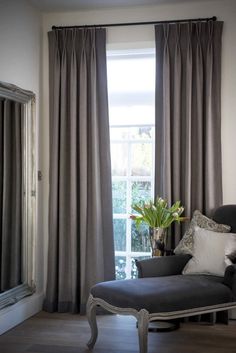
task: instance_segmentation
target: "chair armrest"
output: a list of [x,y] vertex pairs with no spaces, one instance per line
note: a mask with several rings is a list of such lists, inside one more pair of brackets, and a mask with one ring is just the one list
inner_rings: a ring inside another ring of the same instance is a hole
[[225,271],[223,282],[226,285],[230,288],[232,289],[233,294],[236,300],[236,264],[232,264],[234,265],[227,266],[226,270]]
[[174,275],[181,274],[183,269],[186,264],[190,259],[193,256],[189,255],[172,255],[174,256],[170,256],[154,257],[149,259],[141,260],[136,260],[136,264],[138,271],[138,276],[139,278],[148,277],[154,277]]

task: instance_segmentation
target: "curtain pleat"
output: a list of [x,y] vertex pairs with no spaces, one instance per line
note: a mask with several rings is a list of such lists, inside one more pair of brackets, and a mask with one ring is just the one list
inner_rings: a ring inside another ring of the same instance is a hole
[[110,157],[106,62],[106,34],[104,29],[78,29],[49,32],[50,105],[50,188],[49,211],[49,243],[47,288],[44,309],[50,311],[84,313],[90,289],[95,283],[115,278],[112,212],[111,164]]
[[163,92],[165,97],[169,98],[163,101],[163,112],[165,116],[164,125],[164,129],[167,133],[163,135],[164,139],[163,162],[164,169],[163,167],[164,174],[163,181],[164,185],[163,186],[165,193],[166,197],[169,198],[171,194],[171,178],[170,180],[171,172],[171,157],[170,152],[171,154],[170,146],[171,148],[169,141],[171,140],[170,119],[170,107],[169,102],[171,93],[170,70],[170,65],[169,46],[168,42],[169,32],[169,26],[164,26],[164,45],[163,76],[164,77],[163,84]]
[[179,41],[180,39],[180,27],[178,24],[176,32],[176,41],[174,57],[174,97],[173,108],[175,117],[173,120],[173,133],[172,137],[174,146],[173,151],[172,165],[173,171],[173,195],[169,195],[173,197],[173,201],[177,199],[178,195],[177,190],[181,190],[181,173],[177,173],[179,166],[181,163],[180,155],[178,151],[180,150],[182,124],[181,117],[181,78],[182,72],[181,74],[182,67],[180,45]]
[[190,22],[187,29],[186,60],[186,78],[184,83],[188,94],[186,94],[186,100],[183,106],[183,111],[185,110],[187,114],[183,115],[183,125],[182,123],[183,131],[183,136],[185,136],[185,140],[184,137],[181,142],[181,148],[183,152],[182,172],[181,174],[183,179],[184,189],[182,192],[182,201],[185,206],[185,214],[189,215],[191,212],[191,202],[192,198],[191,187],[191,172],[190,174],[191,166],[191,152],[192,130],[192,123],[191,119],[192,113],[192,79],[193,75],[192,68],[193,61],[192,52],[192,45],[191,41],[192,31],[192,25]]
[[[156,43],[156,135],[155,194],[164,197],[171,203],[180,200],[185,207],[185,215],[191,217],[193,210],[198,209],[210,216],[215,208],[222,204],[222,174],[221,151],[221,111],[220,107],[221,91],[221,39],[223,26],[223,22],[207,22],[155,25]],[[178,242],[182,234],[181,228],[177,224],[172,231],[172,248]]]

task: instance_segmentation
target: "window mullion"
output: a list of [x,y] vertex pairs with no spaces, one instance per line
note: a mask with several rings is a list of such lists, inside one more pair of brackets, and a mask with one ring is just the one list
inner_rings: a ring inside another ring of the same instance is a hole
[[152,177],[151,190],[151,194],[153,198],[157,196],[158,195],[154,195],[154,191],[155,175],[155,130],[153,127],[152,142],[152,172],[151,179]]
[[131,251],[131,222],[129,218],[129,214],[131,211],[131,149],[130,132],[130,128],[128,131],[128,137],[129,137],[127,153],[128,153],[128,158],[127,177],[127,219],[126,238],[126,274],[129,279],[131,275],[131,259],[130,255]]

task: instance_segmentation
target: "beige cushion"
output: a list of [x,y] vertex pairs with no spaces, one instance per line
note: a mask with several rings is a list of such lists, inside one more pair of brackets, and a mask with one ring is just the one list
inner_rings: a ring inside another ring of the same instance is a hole
[[236,249],[236,234],[228,233],[221,233],[209,231],[198,227],[195,229],[194,236],[193,257],[189,261],[184,268],[182,274],[204,274],[209,275],[224,276],[225,270],[228,265],[233,263],[226,257],[226,253],[230,253]]

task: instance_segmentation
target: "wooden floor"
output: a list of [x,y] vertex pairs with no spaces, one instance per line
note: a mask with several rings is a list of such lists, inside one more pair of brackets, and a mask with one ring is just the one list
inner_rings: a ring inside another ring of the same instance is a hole
[[[81,317],[77,315],[63,314],[50,314],[42,312],[1,336],[0,337],[0,353],[83,353],[90,352],[86,347],[86,343],[90,335],[90,331],[85,317]],[[212,326],[196,323],[187,323],[181,324],[181,328],[177,331],[158,333],[149,333],[149,353],[236,353],[236,321],[231,321],[228,326],[219,324]],[[96,353],[138,353],[138,345],[137,332],[134,318],[110,315],[98,317],[99,336],[93,352]]]

